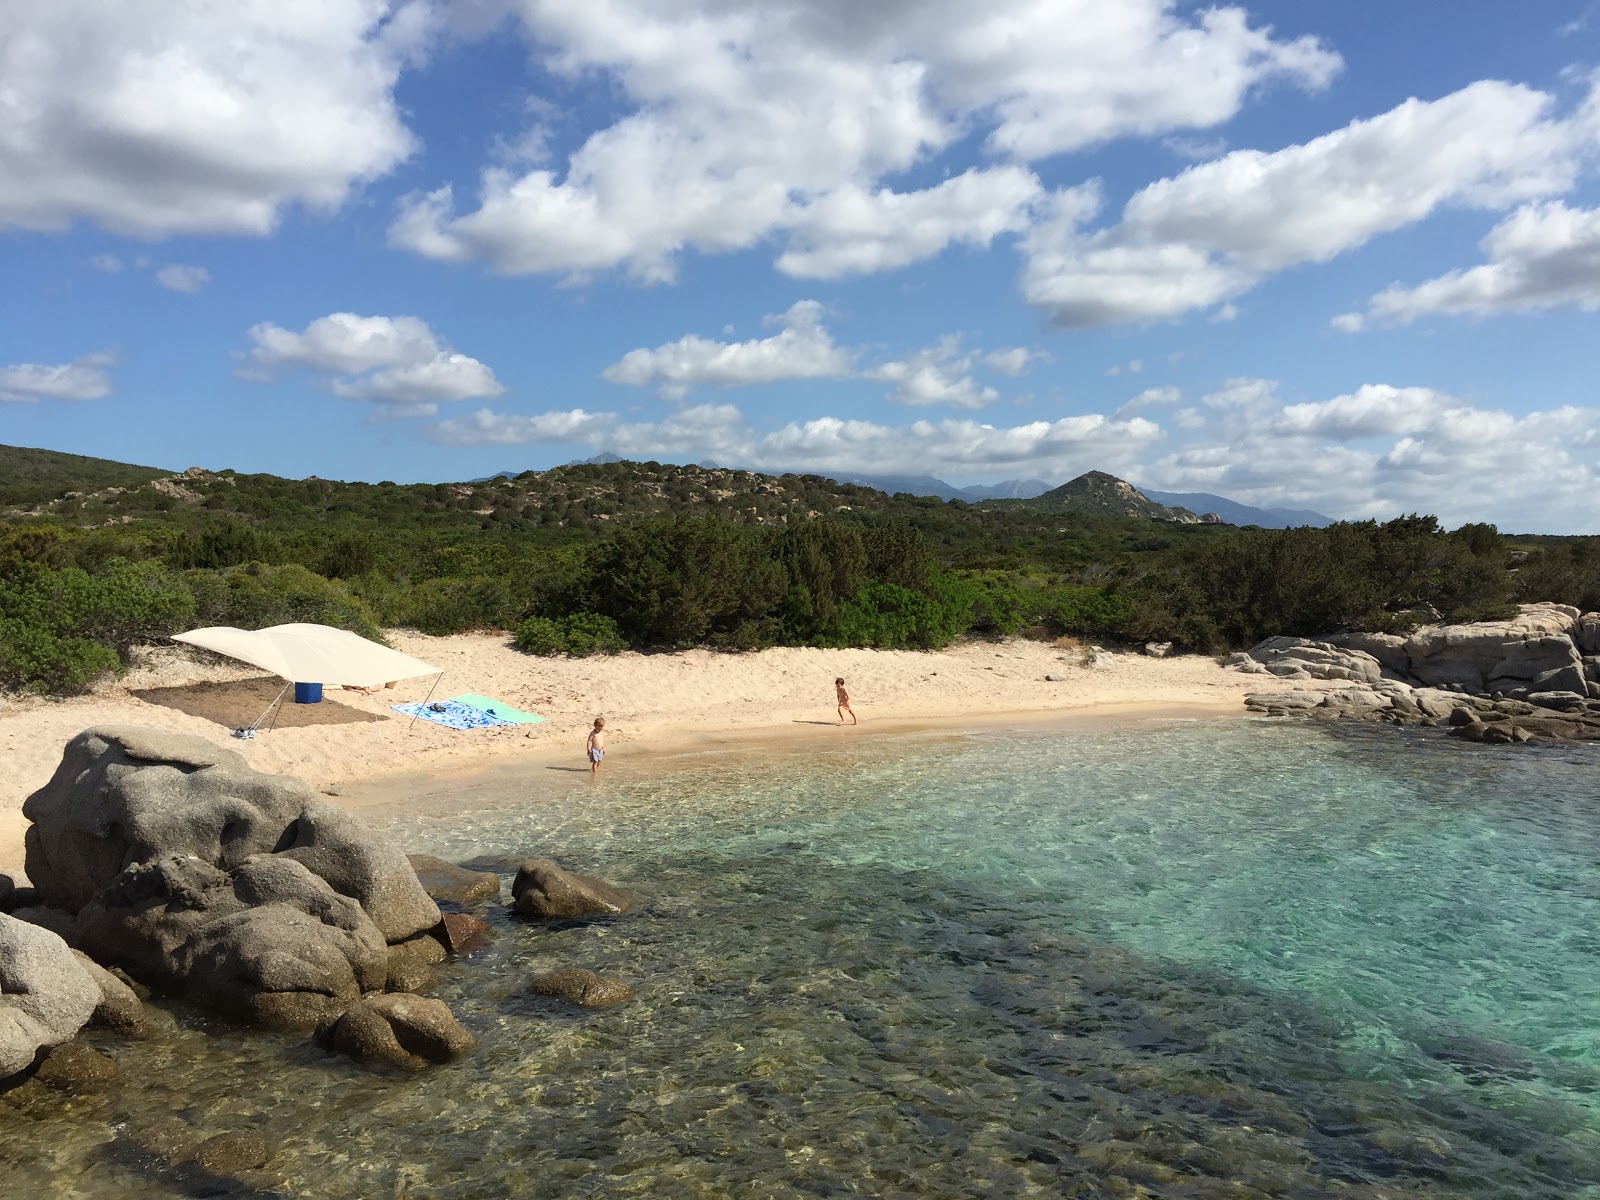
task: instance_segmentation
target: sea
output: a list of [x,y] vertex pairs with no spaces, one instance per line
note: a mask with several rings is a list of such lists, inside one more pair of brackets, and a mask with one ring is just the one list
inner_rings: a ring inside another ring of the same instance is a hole
[[[1497,748],[1463,744],[1430,731],[1261,720],[1163,721],[816,738],[780,747],[707,749],[640,775],[618,757],[593,786],[568,787],[543,767],[500,777],[450,813],[394,812],[375,822],[410,850],[501,866],[540,855],[638,891],[643,906],[616,919],[542,926],[492,908],[489,946],[444,968],[437,991],[479,1041],[470,1057],[413,1075],[359,1066],[296,1036],[236,1030],[197,1011],[171,1009],[163,1035],[146,1042],[99,1041],[123,1080],[102,1095],[0,1106],[0,1180],[14,1197],[1011,1197],[1364,1197],[1600,1198],[1600,755],[1592,748]],[[198,1136],[249,1130],[272,1148],[267,1170],[234,1179],[150,1154],[150,1130],[177,1120]],[[582,1012],[527,993],[529,978],[562,966],[621,975],[636,993],[617,1009]]]

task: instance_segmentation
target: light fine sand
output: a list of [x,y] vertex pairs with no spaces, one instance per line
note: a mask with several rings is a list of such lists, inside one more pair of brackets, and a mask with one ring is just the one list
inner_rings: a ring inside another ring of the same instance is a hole
[[259,770],[300,776],[318,789],[353,784],[368,792],[385,777],[447,774],[524,759],[534,764],[565,760],[582,767],[586,735],[595,715],[607,717],[607,767],[625,767],[629,758],[723,738],[729,734],[818,734],[836,721],[833,679],[844,676],[862,725],[832,736],[865,736],[927,723],[991,723],[1012,717],[1177,709],[1243,715],[1243,695],[1260,683],[1199,656],[1156,659],[1134,654],[1102,655],[1090,666],[1081,652],[1029,641],[965,644],[939,652],[777,648],[754,653],[722,654],[703,650],[576,659],[531,657],[514,649],[504,635],[472,634],[438,638],[395,630],[388,635],[393,646],[443,669],[434,699],[475,691],[549,719],[531,726],[458,731],[394,714],[389,705],[423,699],[433,681],[414,679],[373,696],[330,688],[320,704],[295,705],[286,697],[273,728],[248,741],[232,738],[229,731],[253,722],[284,684],[252,668],[175,646],[140,650],[129,673],[87,695],[64,700],[0,695],[0,871],[22,867],[22,801],[51,778],[66,742],[86,727],[129,724],[200,735],[238,751]]

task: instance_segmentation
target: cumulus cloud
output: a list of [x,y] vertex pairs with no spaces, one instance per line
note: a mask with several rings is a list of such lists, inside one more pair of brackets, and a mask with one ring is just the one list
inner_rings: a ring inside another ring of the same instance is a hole
[[1482,407],[1432,388],[1372,384],[1324,401],[1281,405],[1271,381],[1255,380],[1222,390],[1234,400],[1193,411],[1193,418],[1173,420],[1183,441],[1141,469],[1140,480],[1164,490],[1213,492],[1250,504],[1310,508],[1340,516],[1384,519],[1411,511],[1436,513],[1449,525],[1485,520],[1515,531],[1592,532],[1595,490],[1600,487],[1600,407],[1565,407],[1520,415]]
[[745,387],[799,379],[865,379],[894,384],[890,399],[909,405],[943,404],[961,408],[978,408],[1000,399],[998,390],[975,379],[975,371],[986,369],[1015,378],[1051,356],[1042,351],[1024,347],[1008,347],[989,352],[963,351],[960,335],[950,335],[905,357],[857,366],[865,351],[840,347],[823,323],[824,307],[815,300],[801,300],[779,315],[765,317],[766,324],[779,326],[779,332],[769,337],[738,342],[719,341],[691,334],[656,347],[633,349],[601,373],[606,381],[638,387],[655,386],[666,399],[682,400],[694,386]]
[[602,379],[633,386],[656,386],[669,398],[680,398],[696,385],[740,387],[797,379],[845,378],[854,372],[854,355],[836,345],[822,322],[824,307],[814,300],[801,300],[783,314],[765,319],[781,328],[771,337],[735,343],[720,342],[690,334],[652,349],[636,348],[602,372]]
[[1003,428],[962,418],[894,425],[828,416],[790,423],[770,432],[758,432],[735,405],[687,406],[656,422],[634,422],[617,413],[596,413],[581,409],[522,415],[483,410],[438,424],[434,436],[448,444],[523,444],[533,442],[580,443],[637,458],[689,461],[706,457],[756,468],[834,472],[974,470],[1026,468],[1076,473],[1099,464],[1121,465],[1162,434],[1158,426],[1146,420],[1116,421],[1096,413]]
[[[1505,312],[1534,312],[1569,306],[1586,312],[1600,310],[1600,209],[1578,209],[1556,201],[1522,207],[1488,233],[1481,244],[1488,261],[1470,269],[1453,271],[1412,288],[1395,286],[1373,297],[1367,319],[1404,324],[1426,314],[1483,315]],[[1353,314],[1357,322],[1364,324],[1359,314]]]
[[1164,386],[1146,389],[1128,400],[1114,414],[1115,419],[1122,419],[1153,408],[1166,407],[1179,403],[1183,394],[1180,389],[1174,386]]
[[[779,269],[804,277],[832,277],[905,265],[957,243],[980,245],[1023,226],[1042,189],[1026,163],[1119,137],[1212,127],[1233,117],[1253,90],[1273,80],[1318,89],[1339,69],[1339,59],[1313,39],[1280,40],[1250,24],[1237,6],[1181,15],[1173,1],[999,0],[979,7],[956,0],[899,0],[844,6],[822,0],[720,0],[715,4],[645,0],[509,0],[549,71],[565,77],[600,76],[614,84],[625,111],[615,122],[593,133],[562,164],[486,168],[474,203],[462,206],[449,184],[409,198],[390,230],[393,243],[447,261],[483,261],[504,273],[580,273],[620,266],[645,281],[669,280],[684,249],[716,254],[779,240]],[[976,129],[1001,162],[916,191],[896,192],[885,180],[927,161]]]
[[503,395],[504,389],[486,364],[451,349],[419,317],[364,316],[341,311],[312,321],[298,333],[271,323],[258,324],[248,331],[253,347],[242,356],[241,377],[262,382],[283,369],[303,369],[323,376],[334,395],[378,404],[381,417],[435,416],[439,403]]
[[187,294],[196,294],[211,282],[211,274],[205,267],[179,264],[169,264],[158,269],[155,274],[156,280],[162,287]]
[[81,357],[69,363],[56,365],[34,364],[20,364],[0,367],[0,402],[33,403],[43,400],[78,402],[104,398],[111,393],[111,382],[107,368],[114,363],[113,355],[98,353]]
[[1085,229],[1102,208],[1101,188],[1095,183],[1057,192],[1042,206],[1043,217],[1025,238],[1024,294],[1062,327],[1090,327],[1175,316],[1224,305],[1276,272],[1302,263],[1324,262],[1377,236],[1423,219],[1445,204],[1499,208],[1565,191],[1573,185],[1580,155],[1592,134],[1588,110],[1556,120],[1549,95],[1523,86],[1485,80],[1435,101],[1409,100],[1388,112],[1276,152],[1240,150],[1145,187],[1128,200],[1117,224],[1094,231]]
[[108,5],[97,0],[59,0],[10,7],[0,54],[0,227],[57,230],[83,219],[120,233],[154,237],[180,233],[267,234],[289,204],[335,209],[354,185],[387,172],[410,153],[414,144],[394,105],[393,87],[406,56],[420,44],[428,6],[418,2],[388,4],[365,0],[321,0],[314,4],[180,4],[154,0]]

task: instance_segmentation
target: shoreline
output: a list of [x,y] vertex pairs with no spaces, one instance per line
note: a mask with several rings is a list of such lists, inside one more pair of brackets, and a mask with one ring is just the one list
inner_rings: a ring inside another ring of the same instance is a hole
[[[228,736],[260,713],[284,685],[256,670],[165,645],[140,650],[128,674],[79,697],[58,700],[0,696],[0,869],[16,873],[23,863],[21,802],[50,778],[70,737],[95,725],[138,725],[201,736],[237,751],[258,770],[299,777],[343,807],[372,813],[398,803],[448,804],[444,791],[486,774],[541,770],[541,785],[559,789],[558,773],[585,783],[582,746],[594,714],[608,716],[607,768],[630,772],[648,757],[659,765],[686,754],[804,745],[808,737],[878,736],[1044,724],[1102,723],[1167,717],[1245,716],[1243,698],[1258,682],[1198,655],[1159,659],[1120,653],[1089,657],[1070,647],[1018,640],[967,643],[933,652],[786,648],[731,654],[703,650],[576,659],[532,657],[514,649],[504,635],[474,633],[442,638],[390,630],[394,646],[443,669],[435,699],[473,690],[546,717],[542,724],[462,732],[396,716],[388,705],[423,699],[433,680],[412,680],[374,696],[329,689],[320,705],[282,705],[274,728],[246,742]],[[831,692],[835,674],[848,678],[862,725],[837,727]]]

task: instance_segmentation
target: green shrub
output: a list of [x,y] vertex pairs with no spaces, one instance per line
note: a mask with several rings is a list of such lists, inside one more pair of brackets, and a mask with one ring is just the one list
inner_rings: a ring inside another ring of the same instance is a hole
[[100,674],[119,669],[133,643],[166,637],[191,623],[196,607],[188,589],[158,564],[115,560],[96,575],[77,567],[52,570],[34,563],[16,563],[0,580],[0,686],[57,692],[79,690]]
[[200,625],[228,625],[251,629],[296,622],[316,623],[347,629],[377,641],[383,637],[376,615],[342,583],[329,580],[296,563],[277,566],[251,562],[243,566],[222,570],[193,570],[184,575],[196,604],[195,618]]
[[598,654],[615,654],[627,648],[615,623],[607,617],[593,613],[581,612],[558,618],[532,617],[520,624],[514,641],[519,648],[534,655],[549,656],[560,654],[582,657]]

